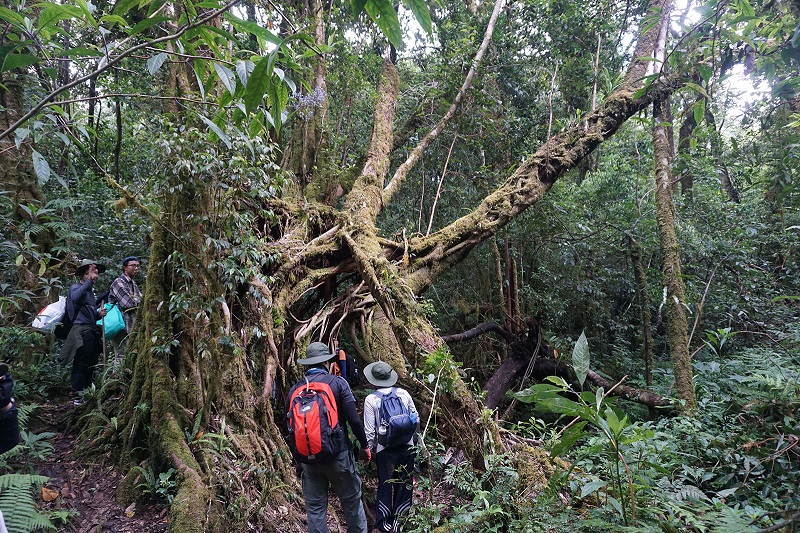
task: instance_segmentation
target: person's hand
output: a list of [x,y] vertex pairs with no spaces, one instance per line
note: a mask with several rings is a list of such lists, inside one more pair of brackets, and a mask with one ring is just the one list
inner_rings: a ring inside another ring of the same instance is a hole
[[362,448],[359,452],[359,458],[363,461],[365,465],[369,465],[371,461],[372,455],[371,450],[368,448]]
[[106,316],[108,311],[107,310],[104,305],[98,309],[98,315],[99,313],[100,317],[104,317]]
[[93,283],[99,278],[99,272],[96,265],[92,264],[93,265],[90,265],[87,271],[87,276],[89,280]]

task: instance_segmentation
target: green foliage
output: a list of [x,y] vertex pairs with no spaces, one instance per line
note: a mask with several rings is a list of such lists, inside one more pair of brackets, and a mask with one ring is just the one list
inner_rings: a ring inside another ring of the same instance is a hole
[[136,488],[142,491],[143,494],[151,496],[157,499],[162,499],[168,503],[172,503],[178,488],[178,483],[173,477],[176,472],[174,468],[171,468],[165,472],[156,473],[149,465],[146,469],[138,465],[132,468],[139,473],[144,480],[137,484]]
[[46,516],[38,512],[36,508],[36,502],[33,496],[32,489],[40,490],[42,485],[49,479],[43,476],[24,474],[2,474],[0,478],[0,505],[7,528],[12,532],[26,533],[43,529],[55,530],[55,527]]

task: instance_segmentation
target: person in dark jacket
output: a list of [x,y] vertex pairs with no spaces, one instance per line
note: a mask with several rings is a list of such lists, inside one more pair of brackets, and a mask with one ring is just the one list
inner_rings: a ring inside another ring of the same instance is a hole
[[0,453],[3,453],[13,448],[19,443],[20,437],[18,418],[18,413],[15,400],[12,395],[14,382],[12,374],[9,371],[8,365],[4,363],[0,363]]
[[342,451],[332,458],[312,463],[300,463],[303,493],[305,499],[309,533],[329,533],[327,524],[328,491],[331,486],[340,499],[345,517],[348,533],[367,533],[367,522],[362,502],[361,480],[357,472],[354,455],[347,436],[347,424],[351,427],[355,436],[361,444],[361,458],[368,463],[371,457],[363,425],[356,409],[355,399],[345,378],[329,374],[327,364],[335,356],[323,342],[313,342],[307,348],[306,357],[296,362],[307,367],[303,380],[293,386],[287,397],[286,412],[290,410],[290,400],[297,389],[306,386],[306,381],[323,381],[329,385],[335,397],[340,420],[345,419]]
[[82,261],[75,274],[79,281],[71,285],[67,299],[66,311],[74,321],[59,355],[59,361],[63,366],[72,361],[71,384],[74,405],[81,405],[85,402],[80,393],[91,384],[94,370],[99,361],[99,357],[102,352],[102,329],[96,322],[106,315],[105,307],[99,307],[94,292],[95,284],[100,274],[106,270],[105,266],[93,260],[87,259]]

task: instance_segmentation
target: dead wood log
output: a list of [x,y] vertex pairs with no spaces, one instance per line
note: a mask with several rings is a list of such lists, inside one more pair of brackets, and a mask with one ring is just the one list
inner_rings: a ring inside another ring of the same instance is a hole
[[[485,396],[483,405],[490,409],[495,409],[503,402],[508,391],[521,379],[536,381],[541,381],[550,376],[560,376],[578,388],[576,376],[568,365],[555,358],[555,352],[540,336],[538,321],[531,319],[527,319],[528,330],[524,336],[518,337],[495,322],[485,322],[461,333],[446,335],[441,338],[448,344],[474,339],[486,333],[495,333],[509,343],[510,353],[484,385]],[[673,406],[671,401],[653,392],[626,385],[618,385],[610,394],[645,405],[651,408]],[[607,379],[590,369],[587,375],[588,381],[594,385],[609,390],[615,385],[615,381]]]
[[[626,385],[619,385],[612,391],[612,395],[616,395],[628,400],[643,404],[651,408],[673,406],[670,400],[650,391],[645,390]],[[616,385],[615,381],[610,380],[603,377],[590,369],[587,374],[587,379],[596,386],[601,387],[607,390]]]

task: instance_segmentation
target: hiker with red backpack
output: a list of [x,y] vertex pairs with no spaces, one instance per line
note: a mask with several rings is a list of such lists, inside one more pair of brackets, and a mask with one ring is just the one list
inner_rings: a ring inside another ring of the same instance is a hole
[[348,423],[361,445],[360,457],[368,464],[371,458],[363,425],[356,410],[355,399],[345,378],[328,373],[328,364],[335,356],[323,342],[312,342],[306,350],[306,357],[297,361],[301,365],[309,367],[304,374],[304,378],[292,387],[287,397],[287,415],[288,443],[295,459],[300,466],[303,494],[305,499],[309,533],[328,533],[327,518],[328,490],[331,486],[340,499],[345,517],[348,533],[367,533],[367,522],[361,499],[361,480],[357,472],[354,455],[349,442],[347,427]]
[[412,398],[406,390],[395,386],[399,375],[385,362],[380,361],[367,365],[364,371],[365,377],[377,390],[365,398],[364,411],[364,424],[369,448],[375,451],[378,474],[378,484],[376,498],[376,528],[382,532],[400,532],[399,520],[401,515],[409,510],[412,504],[413,488],[412,474],[414,470],[415,456],[413,447],[415,435],[419,428],[419,416]]

